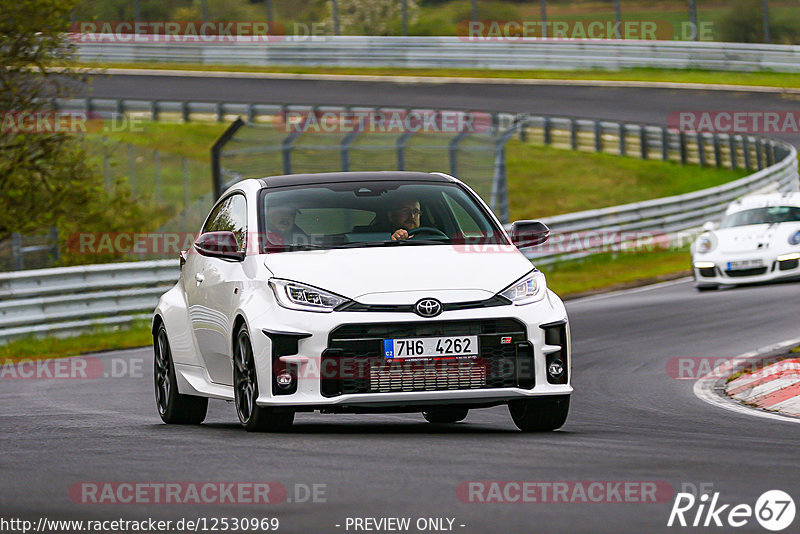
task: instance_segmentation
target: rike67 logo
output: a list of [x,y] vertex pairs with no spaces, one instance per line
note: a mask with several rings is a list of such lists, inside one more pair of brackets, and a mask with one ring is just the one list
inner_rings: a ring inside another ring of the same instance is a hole
[[764,529],[775,532],[784,530],[791,525],[795,517],[795,504],[791,496],[780,490],[771,490],[762,494],[757,500],[754,507],[748,504],[721,504],[720,499],[720,493],[715,491],[711,497],[707,492],[697,497],[691,493],[678,493],[669,516],[667,526],[694,527],[729,527],[738,528],[750,524],[754,518]]

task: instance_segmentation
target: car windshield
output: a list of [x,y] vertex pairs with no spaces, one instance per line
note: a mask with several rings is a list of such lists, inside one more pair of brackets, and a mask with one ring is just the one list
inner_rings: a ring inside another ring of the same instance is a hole
[[800,221],[800,207],[790,206],[772,206],[741,211],[726,215],[720,225],[720,228],[726,228],[750,225],[763,224],[773,224],[785,222]]
[[458,244],[468,243],[509,244],[501,229],[478,203],[459,184],[426,182],[347,182],[296,186],[262,190],[259,215],[264,237],[263,244],[266,251],[286,251],[325,248],[357,248],[379,246]]

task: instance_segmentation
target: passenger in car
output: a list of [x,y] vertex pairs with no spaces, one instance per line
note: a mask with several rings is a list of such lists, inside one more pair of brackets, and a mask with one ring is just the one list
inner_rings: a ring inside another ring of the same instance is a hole
[[[276,206],[268,209],[266,214],[267,230],[267,239],[273,244],[306,244],[308,237],[306,233],[295,224],[296,216],[299,210],[295,207],[291,206]],[[304,242],[298,243],[298,240]]]

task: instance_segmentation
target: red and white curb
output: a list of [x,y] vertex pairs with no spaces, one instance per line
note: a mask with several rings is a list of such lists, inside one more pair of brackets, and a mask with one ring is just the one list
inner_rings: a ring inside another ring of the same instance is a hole
[[756,372],[742,376],[728,383],[726,387],[726,393],[731,397],[743,403],[754,405],[763,409],[772,410],[800,417],[800,358],[781,361],[768,366]]
[[[800,424],[800,359],[785,360],[769,366],[755,373],[743,376],[727,384],[719,377],[733,374],[736,370],[747,366],[746,362],[773,354],[779,354],[799,344],[800,339],[792,339],[735,357],[695,382],[693,390],[696,396],[709,404],[731,411],[752,416]],[[729,396],[728,391],[732,392],[742,398]],[[759,399],[764,405],[756,404]],[[747,401],[750,405],[742,404]]]

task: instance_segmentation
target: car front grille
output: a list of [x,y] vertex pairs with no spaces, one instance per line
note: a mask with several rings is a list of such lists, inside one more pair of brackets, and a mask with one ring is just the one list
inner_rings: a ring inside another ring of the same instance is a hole
[[761,275],[767,272],[767,267],[766,267],[749,268],[751,269],[733,270],[725,271],[725,274],[730,277],[739,277],[756,276]]
[[[454,390],[513,387],[533,388],[533,351],[527,339],[525,326],[514,318],[465,321],[429,321],[409,323],[390,323],[342,325],[330,333],[328,348],[322,355],[321,391],[324,396],[330,397],[345,394]],[[447,358],[387,359],[382,354],[383,339],[409,338],[477,335],[479,340],[478,355]]]

